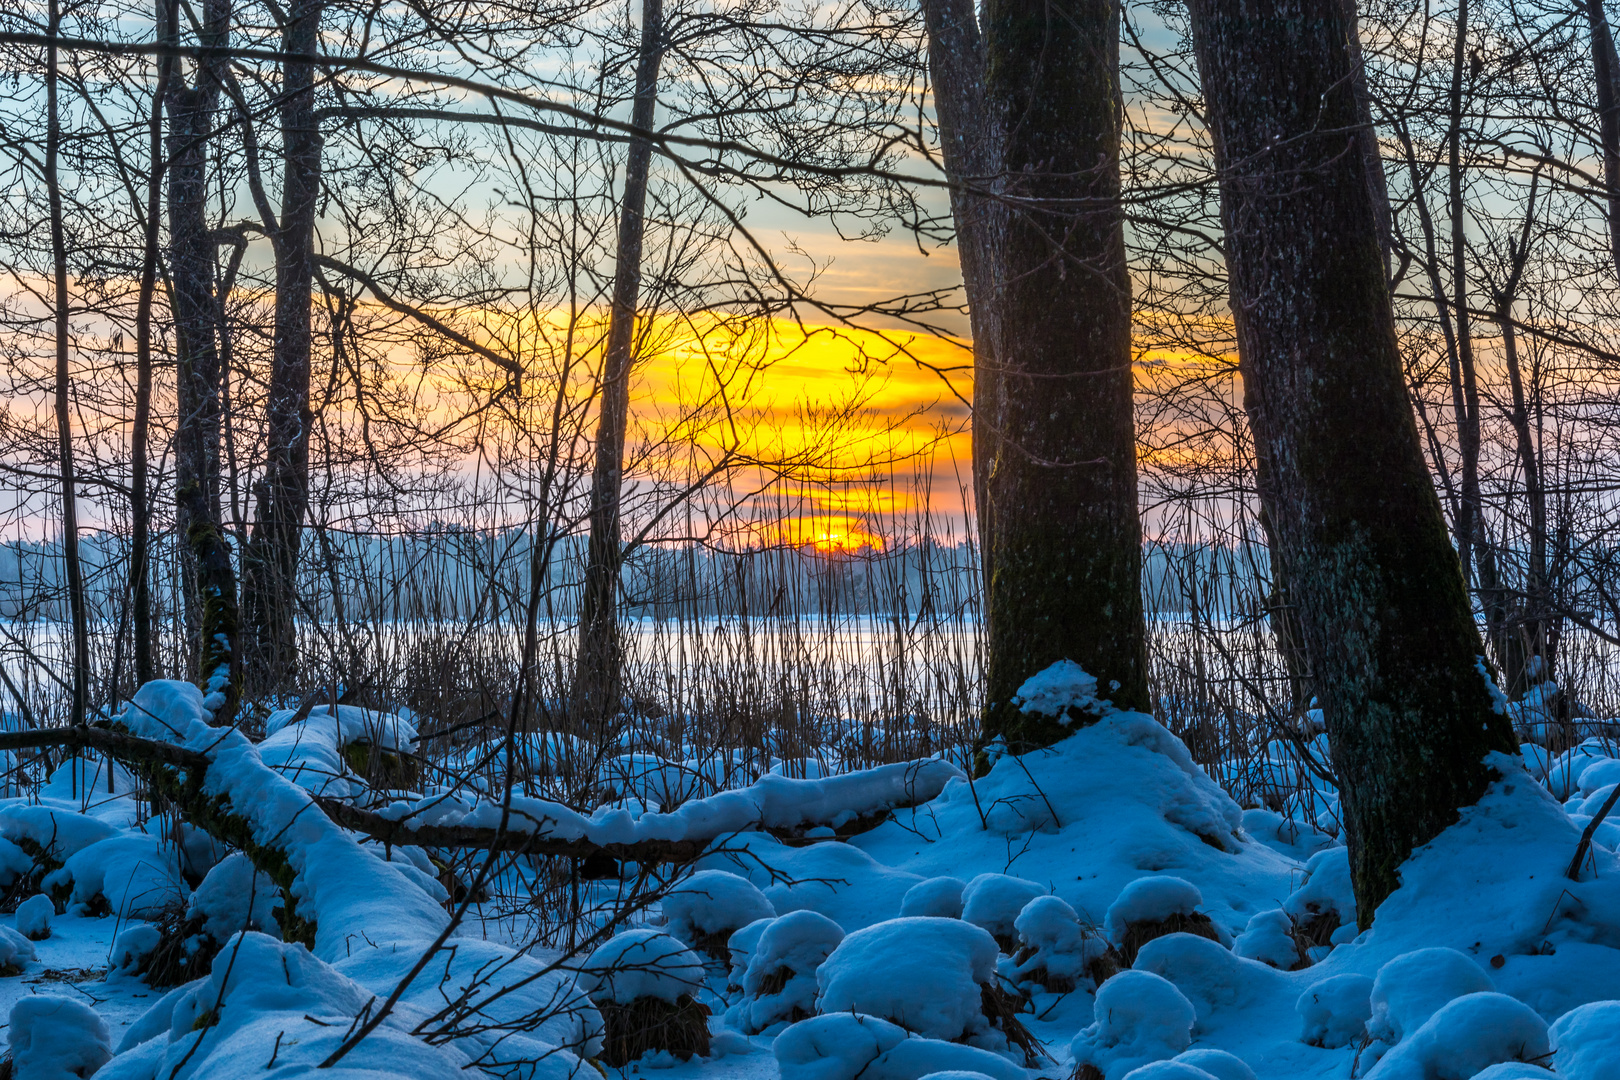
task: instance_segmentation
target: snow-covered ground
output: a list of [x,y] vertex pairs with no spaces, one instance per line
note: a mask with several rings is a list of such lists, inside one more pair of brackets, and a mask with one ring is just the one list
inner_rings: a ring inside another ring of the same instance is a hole
[[[180,684],[150,684],[123,718],[130,731],[206,754],[209,811],[289,887],[295,919],[277,882],[195,829],[143,816],[130,775],[97,762],[61,769],[39,793],[0,805],[0,873],[45,893],[0,920],[0,988],[17,1079],[96,1075],[115,1080],[316,1075],[371,1080],[479,1076],[590,1080],[597,1072],[746,1080],[914,1080],[935,1074],[1116,1080],[1620,1078],[1620,824],[1602,825],[1577,881],[1564,875],[1585,826],[1620,782],[1620,759],[1596,739],[1552,758],[1538,747],[1490,760],[1498,777],[1482,801],[1409,861],[1369,930],[1359,932],[1345,849],[1335,834],[1337,794],[1326,780],[1279,812],[1239,808],[1158,722],[1085,700],[1096,686],[1070,665],[1030,683],[1026,708],[1104,714],[1047,752],[1001,757],[977,780],[943,760],[797,781],[778,775],[668,809],[620,784],[613,802],[588,812],[494,791],[370,792],[346,764],[345,747],[408,751],[416,737],[408,719],[356,710],[278,717],[264,743],[212,728],[201,694]],[[312,792],[432,824],[500,825],[553,838],[610,843],[719,839],[672,881],[625,863],[623,880],[576,882],[592,919],[572,953],[534,946],[523,911],[475,904],[458,924],[448,876],[432,851],[359,842],[311,803]],[[181,981],[169,991],[146,981],[163,964]],[[646,774],[681,764],[640,760]]]

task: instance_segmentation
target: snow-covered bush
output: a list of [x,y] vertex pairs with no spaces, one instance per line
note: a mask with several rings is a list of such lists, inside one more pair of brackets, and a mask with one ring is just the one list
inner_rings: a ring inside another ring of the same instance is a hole
[[962,919],[987,931],[1004,952],[1012,953],[1017,947],[1016,919],[1029,901],[1049,891],[1036,882],[1004,874],[989,873],[975,876],[962,891]]
[[152,835],[132,832],[116,835],[89,845],[69,856],[62,867],[44,877],[41,887],[53,896],[64,897],[91,912],[115,914],[121,918],[155,919],[181,906],[189,890],[180,871],[178,850]]
[[[115,939],[109,959],[112,972],[118,975],[133,978],[150,970],[152,957],[163,947],[165,934],[156,926],[150,923],[136,922],[122,930]],[[154,985],[176,985],[173,981],[164,983],[154,982]]]
[[740,1027],[746,1033],[755,1034],[780,1021],[797,1022],[814,1014],[818,988],[817,971],[843,940],[844,932],[834,921],[812,911],[797,911],[768,922],[751,954],[743,984],[746,997],[736,1010]]
[[734,932],[728,940],[727,947],[729,966],[727,992],[737,992],[742,990],[744,978],[753,953],[765,928],[774,920],[770,918],[762,918],[750,923]]
[[110,1033],[106,1024],[93,1009],[79,1001],[55,996],[23,996],[10,1011],[8,1037],[12,1058],[12,1075],[19,1080],[81,1080],[98,1071],[112,1056]]
[[1027,1080],[1027,1073],[1002,1056],[980,1048],[919,1036],[900,1026],[875,1017],[845,1012],[814,1017],[788,1027],[775,1039],[774,1052],[782,1080],[917,1080],[940,1073],[978,1073],[993,1080]]
[[847,935],[818,970],[818,1013],[854,1012],[880,1017],[926,1037],[947,1040],[969,1039],[988,1034],[990,1025],[983,1008],[983,987],[995,977],[996,943],[985,930],[961,920],[915,917],[890,920]]
[[1237,955],[1258,961],[1286,971],[1302,966],[1305,962],[1292,918],[1280,908],[1257,912],[1249,921],[1244,931],[1234,941],[1233,950]]
[[54,905],[48,897],[41,894],[24,899],[17,907],[15,913],[17,930],[32,941],[39,941],[49,938],[51,934],[51,926],[56,913]]
[[927,879],[911,887],[905,894],[902,900],[900,911],[901,917],[928,917],[959,918],[963,916],[963,895],[967,887],[966,883],[957,877],[942,876]]
[[1020,947],[1013,960],[1012,979],[1019,987],[1038,986],[1048,993],[1065,993],[1074,990],[1078,980],[1088,975],[1100,984],[1103,973],[1092,969],[1108,953],[1108,946],[1101,936],[1083,926],[1073,908],[1056,896],[1044,895],[1029,901],[1015,921]]
[[1545,1060],[1550,1050],[1547,1024],[1532,1008],[1502,993],[1482,992],[1461,996],[1442,1007],[1378,1062],[1368,1075],[1368,1080],[1466,1080],[1496,1063]]
[[1601,1001],[1587,1004],[1566,1013],[1555,1021],[1549,1032],[1549,1039],[1559,1080],[1620,1080],[1620,1001]]
[[664,898],[662,905],[672,935],[695,950],[718,959],[726,959],[729,939],[735,931],[757,920],[775,917],[776,911],[764,894],[746,878],[722,870],[705,870],[694,874],[674,887]]
[[1119,951],[1126,965],[1131,965],[1143,945],[1156,938],[1175,933],[1190,933],[1216,941],[1221,941],[1221,934],[1207,915],[1197,910],[1203,901],[1198,888],[1181,878],[1172,876],[1151,876],[1137,879],[1126,886],[1107,910],[1104,927],[1109,939]]
[[1374,983],[1372,978],[1355,974],[1342,974],[1325,979],[1308,988],[1297,1000],[1296,1009],[1302,1020],[1301,1040],[1311,1045],[1334,1049],[1356,1042],[1365,1036],[1367,1022],[1371,1014],[1371,994]]
[[1370,1014],[1366,1029],[1376,1040],[1393,1045],[1415,1031],[1446,1004],[1465,995],[1495,990],[1495,986],[1488,974],[1468,956],[1454,949],[1438,947],[1408,952],[1387,962],[1378,972],[1370,996]]
[[1195,1048],[1182,1053],[1172,1060],[1177,1063],[1190,1065],[1202,1070],[1215,1080],[1257,1080],[1254,1070],[1239,1058],[1228,1052],[1211,1048]]
[[578,984],[601,1011],[604,1027],[602,1060],[618,1068],[655,1050],[685,1059],[709,1054],[708,1008],[697,1001],[694,992],[701,987],[706,974],[701,959],[674,937],[658,930],[638,929],[623,932],[593,951],[580,968]]
[[11,928],[0,926],[0,977],[19,975],[26,965],[36,959],[36,950],[31,940]]
[[1172,1058],[1189,1048],[1195,1017],[1194,1007],[1172,982],[1146,971],[1125,971],[1104,983],[1097,992],[1094,1014],[1098,1018],[1074,1038],[1070,1049],[1076,1068],[1076,1080],[1120,1080],[1137,1067]]
[[60,868],[68,858],[87,847],[115,836],[119,832],[116,827],[97,818],[64,809],[42,805],[14,804],[0,808],[0,838],[15,846],[26,856],[26,863],[19,866],[15,857],[5,859],[7,873],[14,876],[20,873],[35,881]]
[[1284,901],[1283,910],[1291,917],[1300,936],[1315,945],[1321,946],[1348,940],[1356,935],[1357,911],[1349,864],[1347,847],[1338,846],[1318,852],[1306,863],[1304,880]]

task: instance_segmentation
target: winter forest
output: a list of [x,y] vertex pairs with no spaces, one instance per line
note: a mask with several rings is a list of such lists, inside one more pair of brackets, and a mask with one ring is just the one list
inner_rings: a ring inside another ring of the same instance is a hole
[[1620,9],[1577,0],[2,0],[0,16],[0,1080],[1612,1080],[1620,1074]]

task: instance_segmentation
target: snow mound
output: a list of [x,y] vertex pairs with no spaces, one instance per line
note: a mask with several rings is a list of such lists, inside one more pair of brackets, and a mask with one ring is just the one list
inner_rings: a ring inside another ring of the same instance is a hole
[[774,917],[776,911],[764,894],[747,879],[726,871],[706,870],[696,873],[672,889],[663,899],[662,908],[668,922],[668,931],[686,945],[723,956],[725,942],[733,932],[754,921]]
[[967,922],[947,919],[916,917],[891,920],[847,935],[823,964],[817,975],[819,990],[816,1006],[821,1013],[855,1012],[881,1017],[927,1038],[953,1040],[985,1033],[989,1025],[984,1013],[981,986],[993,979],[998,949],[989,933]]
[[702,961],[673,936],[658,930],[637,929],[622,932],[593,951],[580,968],[578,986],[595,1001],[628,1004],[639,998],[651,997],[673,1004],[703,985],[705,973]]
[[1371,995],[1375,980],[1364,975],[1346,974],[1331,977],[1314,984],[1299,997],[1295,1007],[1303,1023],[1301,1041],[1328,1049],[1334,1049],[1356,1043],[1366,1035],[1367,1022],[1371,1015]]
[[1244,931],[1234,942],[1233,951],[1239,956],[1261,962],[1285,971],[1294,969],[1301,961],[1299,945],[1294,936],[1294,924],[1288,913],[1280,909],[1259,912],[1251,918]]
[[149,957],[158,949],[163,939],[163,933],[153,924],[138,922],[122,930],[114,941],[109,959],[112,972],[125,977],[134,978],[147,970]]
[[0,926],[0,975],[9,971],[14,974],[19,973],[24,966],[36,960],[36,950],[32,941],[21,933],[9,927]]
[[42,894],[37,894],[24,900],[17,906],[15,914],[17,930],[32,941],[44,940],[50,936],[52,923],[55,917],[55,907],[51,900]]
[[818,989],[817,972],[846,936],[840,927],[830,919],[810,911],[798,911],[773,920],[765,926],[751,955],[743,982],[746,999],[739,1008],[740,1027],[746,1033],[756,1033],[777,1022],[802,1020],[814,1014]]
[[1057,662],[1026,680],[1010,700],[1022,713],[1051,717],[1066,725],[1105,713],[1111,706],[1109,701],[1098,699],[1098,680],[1075,662],[1066,659]]
[[106,1024],[92,1008],[78,1001],[56,996],[24,996],[11,1008],[8,1033],[13,1074],[20,1080],[81,1080],[98,1071],[112,1056],[110,1032]]
[[1027,904],[1035,898],[1045,894],[1047,890],[1036,882],[1004,874],[988,873],[975,876],[962,891],[962,919],[987,931],[997,942],[1010,952],[1017,939],[1016,920]]
[[191,896],[187,910],[188,918],[197,920],[202,931],[217,942],[227,941],[233,934],[244,930],[275,931],[275,921],[271,912],[281,903],[280,892],[268,875],[256,870],[245,854],[233,853],[211,869]]
[[[418,737],[416,726],[411,719],[358,706],[338,704],[334,718],[332,705],[315,705],[300,723],[310,726],[311,734],[324,733],[342,746],[358,743],[366,743],[394,751],[414,753]],[[289,727],[297,714],[296,710],[287,709],[274,712],[266,719],[266,742]]]
[[173,846],[163,844],[158,837],[142,833],[126,833],[93,843],[70,856],[63,867],[42,879],[44,891],[57,895],[70,890],[70,902],[91,906],[103,899],[113,914],[121,918],[155,919],[182,906],[189,891],[180,871],[178,852]]
[[1452,948],[1437,947],[1417,950],[1390,961],[1379,970],[1370,995],[1370,1016],[1366,1028],[1374,1038],[1389,1044],[1397,1043],[1420,1027],[1448,1003],[1462,996],[1496,990],[1495,984],[1482,968],[1468,956]]
[[113,837],[120,831],[114,826],[97,818],[66,809],[39,804],[31,805],[11,804],[0,809],[0,837],[28,850],[41,853],[54,862],[61,863],[90,845]]
[[1382,1058],[1368,1075],[1368,1080],[1467,1080],[1490,1066],[1500,1063],[1544,1060],[1550,1051],[1547,1024],[1535,1011],[1516,999],[1492,991],[1462,995],[1437,1011],[1413,1033]]
[[1068,992],[1086,972],[1087,966],[1105,954],[1107,946],[1100,936],[1087,932],[1072,907],[1056,896],[1037,896],[1025,906],[1014,923],[1021,945],[1013,969],[1013,981],[1022,987],[1025,983],[1038,984],[1049,992]]
[[754,921],[735,931],[728,940],[727,947],[729,961],[728,992],[740,991],[753,953],[764,930],[774,919],[765,918]]
[[1215,1080],[1212,1074],[1192,1064],[1173,1059],[1152,1063],[1135,1069],[1126,1075],[1125,1080]]
[[1560,1017],[1550,1028],[1550,1044],[1555,1053],[1554,1062],[1560,1080],[1620,1080],[1620,1001],[1603,1001],[1586,1004]]
[[1191,915],[1196,913],[1203,900],[1200,891],[1188,881],[1175,876],[1153,876],[1139,879],[1128,884],[1107,911],[1103,928],[1117,945],[1122,939],[1128,926],[1137,923],[1161,922],[1175,915]]
[[1196,1048],[1182,1053],[1172,1060],[1178,1063],[1189,1064],[1204,1071],[1216,1080],[1257,1080],[1254,1070],[1238,1057],[1225,1051],[1209,1048]]
[[814,1017],[788,1027],[775,1039],[774,1054],[783,1080],[917,1080],[940,1072],[981,1074],[994,1080],[1027,1080],[1028,1073],[995,1053],[974,1047],[918,1036],[897,1025],[875,1017],[845,1012]]
[[1100,1072],[1106,1080],[1119,1080],[1140,1066],[1171,1059],[1189,1047],[1196,1014],[1193,1006],[1172,982],[1146,971],[1130,970],[1117,975],[1100,986],[1095,1000],[1095,1021],[1076,1036],[1070,1047],[1071,1055],[1077,1068],[1088,1065]]
[[1284,901],[1283,910],[1302,926],[1308,926],[1318,919],[1332,918],[1353,937],[1357,923],[1357,910],[1351,877],[1347,848],[1341,846],[1323,850],[1312,856],[1306,864],[1304,881]]
[[[468,1080],[470,1060],[454,1043],[435,1045],[407,1034],[428,1015],[408,1007],[398,1007],[342,1060],[342,1068],[320,1073],[314,1068],[343,1043],[356,1018],[369,1004],[376,1009],[376,995],[343,976],[298,944],[285,944],[252,932],[237,935],[226,943],[210,975],[162,998],[136,1026],[153,1036],[114,1059],[101,1076],[163,1078],[167,1080],[243,1080],[267,1075],[264,1066],[274,1053],[277,1076],[316,1075],[371,1080],[408,1076],[415,1080]],[[556,1061],[572,1060],[570,1055],[559,1053]]]
[[911,887],[905,894],[902,900],[899,914],[903,917],[927,917],[962,918],[964,906],[963,895],[968,885],[958,877],[942,876],[927,879]]

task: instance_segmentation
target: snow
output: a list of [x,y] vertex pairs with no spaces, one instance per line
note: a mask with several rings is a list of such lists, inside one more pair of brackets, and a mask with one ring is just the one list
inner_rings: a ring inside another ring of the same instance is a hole
[[856,1012],[880,1017],[927,1038],[954,1040],[986,1033],[990,1025],[982,1010],[981,986],[993,979],[998,949],[989,933],[964,921],[926,917],[910,917],[893,919],[847,935],[818,970],[817,1009],[824,1013]]
[[1215,1080],[1257,1080],[1254,1071],[1240,1059],[1225,1051],[1209,1048],[1194,1048],[1177,1056],[1173,1062],[1190,1065],[1207,1073]]
[[1544,1060],[1549,1053],[1548,1024],[1535,1011],[1512,997],[1492,992],[1477,992],[1456,998],[1433,1014],[1414,1032],[1383,1057],[1367,1076],[1369,1080],[1466,1080],[1488,1067],[1500,1063]]
[[[622,805],[582,809],[515,795],[517,827],[596,840],[719,839],[658,898],[658,867],[626,865],[624,880],[576,884],[594,919],[646,882],[656,903],[631,911],[575,954],[513,950],[509,927],[480,913],[454,933],[401,992],[393,1014],[330,1073],[334,1080],[596,1079],[603,1004],[691,995],[712,1011],[710,1057],[647,1056],[627,1068],[683,1080],[901,1080],[1019,1080],[1101,1074],[1111,1080],[1519,1080],[1530,1075],[1620,1080],[1620,832],[1602,831],[1578,882],[1563,876],[1592,800],[1605,798],[1620,762],[1600,739],[1532,763],[1493,754],[1496,778],[1478,804],[1400,867],[1400,885],[1361,932],[1331,782],[1311,780],[1311,795],[1243,811],[1152,717],[1104,708],[1052,749],[1000,757],[975,780],[941,760],[848,772],[837,753],[816,760],[772,743],[736,767],[731,752],[633,739],[599,750],[545,732],[519,740],[527,758],[586,753],[626,783]],[[51,881],[128,908],[135,920],[91,917],[76,904],[37,947],[11,928],[31,925],[28,905],[0,919],[0,946],[13,948],[25,974],[0,983],[0,1007],[70,980],[93,994],[122,1051],[96,1075],[112,1080],[305,1074],[333,1051],[365,1010],[395,992],[448,922],[439,853],[359,841],[311,802],[316,790],[421,822],[499,824],[498,788],[375,793],[341,761],[344,711],[286,724],[257,746],[236,730],[213,728],[194,687],[161,682],[144,687],[123,722],[211,758],[204,791],[286,864],[297,914],[316,923],[313,950],[273,939],[281,892],[247,860],[164,815],[146,820],[115,767],[111,797],[59,772],[37,803],[0,802],[0,876],[37,872],[16,840],[74,862]],[[176,898],[201,879],[183,910],[222,949],[205,978],[160,994],[131,973],[165,935],[124,882],[147,861]],[[1175,913],[1207,915],[1218,939],[1175,933],[1142,944],[1133,968],[1093,985],[1118,959],[1103,934]],[[984,1011],[993,981],[1031,995],[1019,1019],[1051,1056],[1032,1071]],[[502,884],[554,904],[552,870],[525,862]],[[1087,688],[1071,673],[1031,688],[1031,700],[1078,702]],[[857,813],[893,812],[888,821],[845,839],[825,833]],[[1298,768],[1281,742],[1265,749],[1263,769]],[[693,952],[724,941],[729,972]],[[425,1020],[450,1007],[457,1017],[426,1038]],[[1315,734],[1307,752],[1329,760],[1325,735]],[[1297,929],[1324,941],[1332,941],[1301,953]],[[112,967],[106,981],[62,970]],[[716,790],[732,774],[746,787]]]
[[234,853],[211,868],[189,900],[187,914],[201,923],[202,931],[217,942],[228,940],[235,932],[251,929],[269,932],[276,929],[272,911],[281,901],[279,890],[268,876],[256,870],[246,855]]
[[15,910],[16,929],[31,940],[38,941],[50,936],[51,925],[55,918],[55,907],[49,898],[42,894],[36,894],[20,902]]
[[1027,904],[1033,899],[1046,893],[1047,889],[1036,882],[1004,874],[988,873],[976,876],[967,885],[962,894],[962,919],[987,931],[1000,942],[1016,941],[1016,920]]
[[1023,713],[1051,717],[1066,725],[1087,714],[1099,714],[1111,707],[1107,701],[1099,699],[1097,679],[1071,660],[1063,660],[1049,666],[1028,679],[1021,685],[1011,700]]
[[777,913],[766,896],[746,878],[722,870],[707,870],[697,872],[671,889],[662,900],[662,909],[668,921],[669,932],[687,945],[695,945],[700,936],[733,931],[757,920],[772,917]]
[[917,1080],[936,1073],[977,1073],[995,1080],[1027,1080],[1028,1073],[995,1053],[970,1046],[917,1036],[900,1026],[875,1017],[846,1012],[818,1016],[791,1026],[775,1039],[774,1054],[783,1080]]
[[1549,1039],[1559,1077],[1571,1080],[1617,1080],[1620,1076],[1620,1001],[1607,1001],[1588,1004],[1573,1010],[1561,1017],[1551,1026]]
[[82,1002],[63,997],[43,995],[21,999],[12,1007],[9,1018],[8,1038],[12,1057],[12,1075],[18,1080],[81,1080],[100,1069],[112,1056],[110,1030],[95,1010]]
[[1346,928],[1352,937],[1357,923],[1357,911],[1346,847],[1335,847],[1313,854],[1305,865],[1305,877],[1298,888],[1289,895],[1282,909],[1300,923],[1308,923],[1314,918],[1331,914],[1337,916],[1341,928]]
[[673,936],[657,930],[637,929],[620,933],[593,951],[580,967],[578,984],[594,1001],[627,1004],[643,996],[673,1003],[703,985],[705,973],[702,961]]
[[1363,975],[1346,974],[1329,977],[1314,984],[1301,994],[1295,1006],[1304,1026],[1300,1037],[1303,1042],[1329,1049],[1334,1049],[1358,1042],[1365,1036],[1372,1009],[1370,1000],[1375,980]]
[[966,883],[958,877],[942,876],[927,879],[911,887],[902,898],[899,914],[903,916],[926,916],[948,918],[962,918],[964,906],[963,898]]
[[1237,955],[1262,962],[1283,970],[1292,970],[1301,960],[1299,945],[1293,936],[1294,922],[1287,912],[1279,908],[1256,913],[1250,920],[1242,934],[1237,937],[1232,948]]
[[1495,983],[1476,962],[1453,948],[1438,947],[1418,950],[1395,958],[1380,969],[1371,991],[1368,1030],[1373,1037],[1393,1045],[1419,1027],[1450,1001],[1468,994],[1495,990]]
[[33,942],[27,937],[10,927],[0,926],[0,970],[11,968],[20,969],[36,960],[37,952]]
[[1087,932],[1072,907],[1056,896],[1042,895],[1029,901],[1015,920],[1015,928],[1022,948],[1013,971],[1013,981],[1021,985],[1024,981],[1040,982],[1043,986],[1064,980],[1071,984],[1085,974],[1086,965],[1105,954],[1106,944],[1099,935]]
[[101,897],[116,915],[126,918],[156,919],[167,911],[180,910],[189,891],[181,873],[175,848],[162,844],[158,837],[141,833],[124,833],[88,845],[67,858],[65,866],[42,879],[42,888],[50,894],[69,888],[71,903],[88,904]]
[[1069,1050],[1077,1066],[1088,1063],[1102,1072],[1106,1080],[1120,1080],[1137,1067],[1171,1058],[1189,1047],[1195,1016],[1194,1007],[1170,981],[1146,971],[1129,970],[1109,979],[1098,989],[1095,1006],[1096,1020],[1076,1036]]
[[[819,986],[817,976],[820,967],[845,938],[842,929],[830,919],[810,911],[797,911],[766,922],[750,956],[743,982],[745,1000],[738,1005],[738,1026],[744,1033],[755,1034],[780,1021],[803,1018],[794,1015],[796,1008],[806,1016],[813,1015]],[[781,989],[773,993],[765,992],[766,981],[784,970],[791,973]]]
[[1196,913],[1203,902],[1201,892],[1189,882],[1176,876],[1157,875],[1138,879],[1127,885],[1107,910],[1104,925],[1105,931],[1116,944],[1122,940],[1130,924],[1164,921],[1174,915],[1190,915]]

